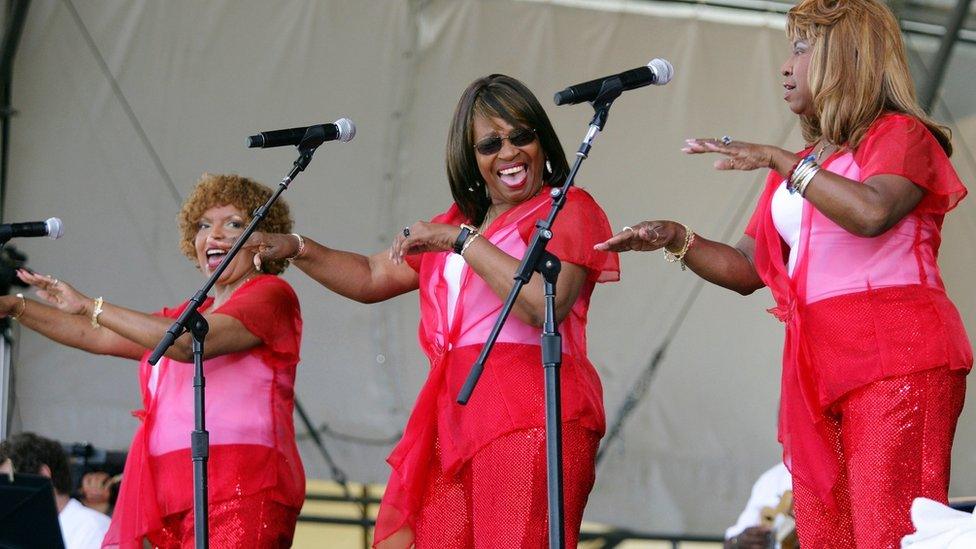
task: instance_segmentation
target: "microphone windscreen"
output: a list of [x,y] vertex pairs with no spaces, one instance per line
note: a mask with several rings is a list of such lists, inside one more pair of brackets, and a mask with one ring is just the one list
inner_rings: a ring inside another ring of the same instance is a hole
[[57,239],[63,236],[63,224],[60,218],[55,217],[51,217],[45,221],[48,233],[48,237],[52,239]]
[[655,85],[664,85],[670,82],[673,76],[674,70],[670,62],[664,59],[656,58],[649,62],[647,66],[655,74],[656,78]]
[[340,118],[333,123],[336,125],[338,132],[338,140],[343,143],[351,141],[356,136],[356,128],[353,122],[347,118]]

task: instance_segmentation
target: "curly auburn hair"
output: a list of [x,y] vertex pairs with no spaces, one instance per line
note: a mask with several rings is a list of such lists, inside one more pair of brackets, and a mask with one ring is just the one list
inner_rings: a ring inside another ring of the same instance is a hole
[[[210,208],[231,205],[241,210],[249,223],[254,211],[265,203],[274,194],[271,189],[251,179],[233,174],[216,174],[204,173],[191,193],[185,200],[177,217],[177,221],[180,231],[180,249],[187,257],[196,262],[195,238],[198,232],[198,224],[204,212]],[[257,230],[272,233],[288,233],[292,231],[293,222],[288,205],[284,200],[279,200],[271,207],[266,217],[257,225]],[[262,263],[262,272],[275,275],[282,273],[287,265],[287,260],[267,260]]]

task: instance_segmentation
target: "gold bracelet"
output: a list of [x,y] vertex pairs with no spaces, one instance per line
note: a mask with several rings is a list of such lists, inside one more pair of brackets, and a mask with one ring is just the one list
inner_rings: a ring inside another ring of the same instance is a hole
[[94,306],[93,310],[91,314],[91,324],[92,328],[97,329],[101,327],[98,321],[98,317],[103,313],[103,304],[104,302],[103,297],[99,296],[98,298],[94,299]]
[[298,241],[298,248],[295,254],[285,259],[288,261],[292,261],[300,258],[305,254],[306,248],[304,238],[300,234],[296,233],[290,233],[290,235],[296,237]]
[[681,249],[677,252],[672,252],[665,247],[665,258],[669,263],[680,262],[682,271],[687,269],[684,259],[695,239],[695,233],[686,225],[682,224],[685,231],[685,238]]
[[27,303],[26,299],[22,293],[17,293],[16,296],[21,300],[22,306],[20,312],[15,315],[12,315],[9,317],[13,320],[19,320],[23,315],[26,311]]
[[462,246],[459,254],[463,257],[465,252],[468,248],[480,235],[480,233],[474,230],[468,237]]

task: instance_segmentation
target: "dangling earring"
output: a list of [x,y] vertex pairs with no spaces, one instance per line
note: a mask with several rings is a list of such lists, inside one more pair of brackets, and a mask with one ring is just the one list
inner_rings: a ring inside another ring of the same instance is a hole
[[550,175],[553,173],[550,161],[547,159],[545,162],[545,174]]

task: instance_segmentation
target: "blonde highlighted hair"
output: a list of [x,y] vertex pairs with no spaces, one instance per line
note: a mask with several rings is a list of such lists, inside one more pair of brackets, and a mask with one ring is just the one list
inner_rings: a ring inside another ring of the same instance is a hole
[[952,152],[950,130],[931,119],[918,104],[908,65],[905,47],[897,21],[891,11],[878,0],[803,0],[789,11],[786,29],[791,41],[805,41],[812,47],[808,77],[814,105],[815,116],[800,116],[804,138],[811,144],[822,138],[853,150],[858,146],[872,123],[885,112],[899,112],[915,117],[928,128],[949,156]]

